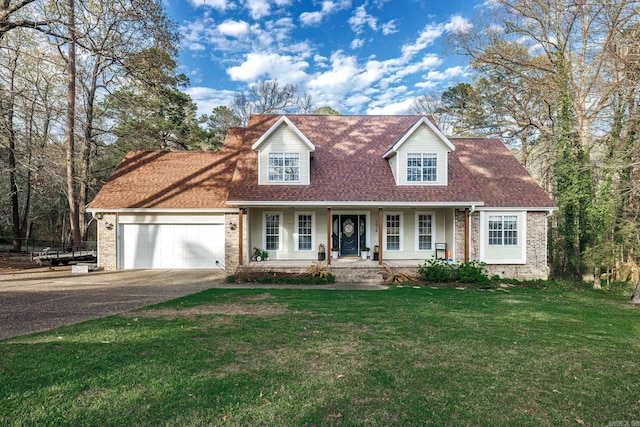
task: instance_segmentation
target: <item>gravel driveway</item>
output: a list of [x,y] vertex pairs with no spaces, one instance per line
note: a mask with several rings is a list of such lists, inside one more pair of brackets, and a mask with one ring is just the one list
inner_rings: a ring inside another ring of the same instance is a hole
[[134,270],[110,272],[72,273],[70,267],[57,267],[55,268],[42,268],[0,273],[0,340],[20,335],[51,329],[59,326],[68,325],[91,319],[129,311],[151,304],[162,302],[220,285],[226,273],[222,270]]

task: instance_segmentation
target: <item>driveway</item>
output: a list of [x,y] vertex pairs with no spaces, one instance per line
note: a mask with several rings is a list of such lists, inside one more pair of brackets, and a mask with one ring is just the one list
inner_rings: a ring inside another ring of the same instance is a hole
[[201,291],[213,287],[218,287],[225,276],[224,270],[136,270],[109,272],[71,273],[70,267],[58,267],[54,268],[41,268],[4,273],[0,273],[0,340],[20,335],[42,331],[65,325],[75,324],[87,320],[125,312]]

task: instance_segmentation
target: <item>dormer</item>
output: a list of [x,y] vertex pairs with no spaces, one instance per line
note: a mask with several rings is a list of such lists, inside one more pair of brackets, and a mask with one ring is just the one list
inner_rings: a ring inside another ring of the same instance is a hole
[[252,149],[258,153],[258,185],[310,185],[310,162],[316,147],[310,141],[286,116],[283,116],[274,124],[252,145]]
[[384,154],[384,158],[388,161],[394,176],[397,185],[405,185],[446,186],[448,182],[448,152],[455,151],[455,147],[429,118],[423,117],[395,143],[393,147]]

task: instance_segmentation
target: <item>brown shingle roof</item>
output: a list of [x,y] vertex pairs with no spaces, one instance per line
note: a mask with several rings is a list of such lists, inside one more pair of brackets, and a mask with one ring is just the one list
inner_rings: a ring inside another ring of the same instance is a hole
[[227,201],[242,203],[276,202],[280,203],[317,202],[321,205],[331,202],[364,202],[399,205],[417,203],[456,203],[465,204],[482,202],[488,207],[552,208],[554,204],[503,144],[497,139],[450,139],[457,149],[449,154],[448,186],[396,186],[390,166],[383,156],[421,117],[416,115],[398,116],[314,116],[292,115],[287,117],[316,147],[311,164],[311,184],[307,186],[293,185],[258,186],[257,155],[250,146],[279,119],[280,115],[253,115],[247,129],[231,129],[221,152],[132,152],[128,154],[90,205],[90,209],[156,208],[161,209],[225,208],[230,206]]
[[[250,203],[267,202],[374,202],[399,204],[424,203],[465,203],[484,202],[485,206],[508,207],[554,207],[553,203],[508,150],[499,140],[477,139],[464,139],[452,140],[457,150],[449,154],[448,186],[396,186],[390,166],[382,156],[419,120],[421,116],[317,116],[293,115],[287,117],[316,147],[311,166],[310,186],[286,185],[258,186],[257,153],[245,150],[239,160],[229,195],[229,201]],[[250,146],[279,119],[278,115],[254,115],[250,120],[243,145]]]
[[228,135],[222,150],[218,152],[179,152],[157,151],[136,151],[128,153],[95,198],[89,205],[89,209],[158,208],[180,209],[201,208],[227,208],[228,185],[233,175],[239,146],[242,141],[243,129],[233,129]]

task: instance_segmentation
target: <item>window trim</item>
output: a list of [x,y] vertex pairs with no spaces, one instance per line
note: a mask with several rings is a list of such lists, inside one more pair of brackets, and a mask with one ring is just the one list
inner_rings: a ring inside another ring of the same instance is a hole
[[[267,155],[267,183],[301,183],[301,170],[302,172],[301,163],[301,153],[297,152],[268,152]],[[286,171],[287,167],[286,164],[287,160],[292,160],[290,159],[297,158],[297,179],[293,180],[286,180],[287,175]],[[273,179],[271,172],[272,167],[271,164],[272,156],[275,160],[276,156],[282,163],[282,179]]]
[[[284,217],[282,211],[266,211],[262,213],[262,250],[269,252],[281,252],[284,250],[283,245],[283,237]],[[267,249],[267,215],[279,215],[278,234],[278,249]]]
[[[404,245],[404,216],[403,212],[385,212],[383,220],[383,250],[393,253],[397,253],[403,251]],[[388,249],[388,236],[387,229],[388,217],[393,215],[394,216],[399,216],[399,249]]]
[[[436,238],[436,216],[435,211],[415,211],[415,220],[414,229],[416,238],[415,241],[415,251],[421,252],[434,251]],[[420,249],[419,219],[420,215],[431,215],[431,247],[428,249]]]
[[[439,162],[439,157],[438,153],[432,152],[407,152],[406,157],[405,171],[406,181],[409,184],[434,184],[439,182],[438,166]],[[434,179],[430,180],[424,179],[424,173],[426,168],[424,164],[426,158],[435,160],[435,166],[429,166],[429,169],[432,169],[434,173]],[[410,180],[409,177],[410,176],[409,171],[410,167],[414,169],[419,168],[420,172],[419,175],[419,179],[415,180]],[[420,166],[409,166],[410,156],[419,156],[420,160]]]
[[[487,264],[497,265],[502,264],[507,264],[522,265],[527,263],[527,248],[528,244],[527,233],[528,222],[527,215],[527,211],[515,209],[492,209],[479,211],[480,230],[479,259]],[[489,245],[489,216],[516,216],[518,223],[518,245]],[[502,257],[493,251],[503,252]]]
[[[311,211],[296,211],[294,214],[294,225],[295,229],[294,234],[294,252],[304,252],[306,253],[315,251],[316,238],[316,217],[315,212]],[[299,221],[301,215],[311,215],[311,245],[310,249],[300,249]]]

